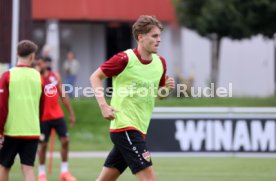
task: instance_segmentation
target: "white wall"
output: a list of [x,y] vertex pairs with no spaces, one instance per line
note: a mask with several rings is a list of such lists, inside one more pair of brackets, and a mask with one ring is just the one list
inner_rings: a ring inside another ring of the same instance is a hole
[[225,39],[222,41],[221,54],[221,61],[219,77],[219,85],[224,85],[229,82],[233,82],[233,91],[234,95],[239,96],[272,96],[274,91],[274,68],[273,41],[269,40],[264,40],[262,36],[257,36],[249,40],[238,41],[234,41],[229,39]]
[[[262,36],[255,36],[249,40],[235,41],[228,39],[223,39],[221,43],[219,79],[218,86],[228,86],[229,81],[233,83],[233,95],[236,96],[258,96],[257,97],[272,96],[274,91],[274,62],[273,41],[269,40],[265,40]],[[188,29],[182,28],[182,41],[183,71],[184,76],[186,77],[194,74],[195,79],[194,86],[205,86],[210,80],[211,54],[211,45],[209,40],[200,36],[196,33]]]
[[210,62],[211,52],[211,46],[210,41],[200,36],[193,31],[186,29],[182,28],[181,32],[182,34],[182,39],[183,47],[181,53],[182,53],[183,61],[182,69],[184,78],[186,79],[193,75],[194,78],[194,86],[206,86],[210,80],[210,70],[211,66]]
[[182,71],[181,68],[182,61],[181,54],[181,40],[180,42],[181,36],[181,32],[176,28],[168,25],[164,25],[164,30],[161,35],[161,42],[158,53],[159,54],[163,57],[165,58],[167,66],[167,75],[171,76],[175,76],[177,73]]

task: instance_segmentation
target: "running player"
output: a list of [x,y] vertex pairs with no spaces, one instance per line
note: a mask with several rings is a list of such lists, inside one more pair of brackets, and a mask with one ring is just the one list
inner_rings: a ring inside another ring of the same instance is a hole
[[9,172],[14,162],[15,156],[19,153],[23,173],[25,181],[35,181],[34,166],[35,157],[38,145],[39,135],[40,137],[39,114],[42,114],[44,95],[42,92],[43,86],[40,74],[36,70],[31,67],[31,65],[34,60],[37,47],[33,42],[26,40],[20,41],[17,47],[18,61],[17,66],[2,74],[0,81],[0,181],[8,181]]
[[39,154],[39,169],[38,181],[47,181],[45,164],[47,145],[49,138],[51,130],[55,129],[60,139],[61,143],[61,157],[62,161],[61,165],[60,180],[63,181],[76,181],[76,178],[69,172],[68,167],[68,161],[69,141],[67,127],[64,118],[64,114],[61,107],[59,103],[59,97],[60,97],[65,107],[69,113],[69,119],[71,127],[73,127],[75,123],[75,115],[70,103],[68,96],[62,92],[62,81],[59,75],[53,72],[48,69],[49,62],[48,58],[39,57],[36,61],[36,67],[40,72],[42,76],[45,86],[44,92],[46,96],[45,97],[44,112],[42,116],[41,123],[41,134]]
[[[135,174],[139,181],[152,181],[156,180],[149,151],[146,145],[145,137],[147,131],[158,90],[163,89],[168,92],[175,88],[174,79],[166,76],[166,65],[164,59],[156,54],[161,40],[160,35],[163,28],[161,23],[154,16],[141,16],[135,23],[132,28],[134,37],[138,44],[137,48],[127,50],[116,55],[100,66],[90,77],[91,84],[95,92],[95,95],[104,118],[111,121],[110,128],[110,136],[114,145],[105,162],[102,170],[97,180],[100,181],[115,181],[124,171],[128,166],[133,174]],[[111,106],[108,105],[103,95],[103,90],[102,81],[108,77],[112,77],[113,91]]]

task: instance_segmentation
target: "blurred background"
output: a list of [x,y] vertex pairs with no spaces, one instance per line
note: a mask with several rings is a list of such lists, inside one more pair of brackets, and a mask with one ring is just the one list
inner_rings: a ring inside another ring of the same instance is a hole
[[[195,86],[206,86],[215,81],[217,86],[228,86],[229,82],[233,83],[233,96],[260,97],[274,96],[275,90],[275,18],[275,2],[267,0],[243,1],[244,2],[230,0],[224,1],[210,0],[206,1],[202,0],[153,0],[147,1],[121,0],[117,1],[107,0],[70,0],[48,1],[38,0],[0,0],[1,9],[0,18],[1,27],[0,32],[0,63],[12,63],[15,58],[12,43],[24,39],[31,39],[39,45],[40,53],[49,54],[53,61],[52,66],[54,70],[59,70],[64,77],[66,72],[62,69],[68,51],[72,51],[79,62],[81,71],[77,72],[76,86],[89,87],[88,76],[101,64],[116,53],[131,47],[135,47],[136,43],[131,33],[132,24],[139,16],[145,14],[154,15],[164,24],[165,28],[162,34],[162,41],[159,53],[167,60],[168,74],[175,77],[179,81],[191,83]],[[110,80],[106,83],[110,86]]]
[[[111,0],[0,0],[0,74],[16,64],[16,48],[17,42],[23,39],[30,39],[39,45],[39,54],[51,57],[53,70],[61,73],[62,77],[66,79],[65,63],[70,57],[77,60],[79,65],[75,67],[75,86],[84,88],[90,87],[89,76],[105,61],[120,51],[137,47],[131,31],[132,25],[140,15],[154,15],[162,22],[164,26],[159,54],[166,59],[167,67],[167,74],[174,77],[177,83],[185,84],[189,87],[208,87],[211,83],[215,83],[215,87],[223,87],[228,88],[232,82],[232,97],[223,98],[189,97],[176,98],[176,93],[164,101],[157,101],[157,108],[154,113],[148,140],[154,151],[163,153],[155,156],[157,175],[160,180],[227,181],[276,181],[276,108],[275,86],[276,77],[276,0]],[[107,151],[112,147],[108,133],[108,123],[102,118],[95,99],[86,98],[79,92],[80,98],[71,100],[77,116],[77,126],[70,130],[71,146],[71,151],[75,153],[90,152],[83,158],[75,157],[71,159],[72,170],[82,181],[95,179],[100,169]],[[20,180],[20,171],[18,167],[12,175],[13,180]],[[129,171],[121,180],[134,180]],[[51,181],[57,179],[58,165],[54,163],[57,169],[53,174]],[[111,86],[111,80],[106,80],[105,86]],[[219,143],[211,142],[212,138]],[[215,125],[218,121],[221,125]]]

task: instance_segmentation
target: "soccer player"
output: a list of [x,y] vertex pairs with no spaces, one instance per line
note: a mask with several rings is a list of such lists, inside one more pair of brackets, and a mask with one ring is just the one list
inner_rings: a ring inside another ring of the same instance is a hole
[[62,92],[62,82],[61,78],[58,74],[53,72],[48,69],[49,59],[43,57],[39,57],[36,61],[36,67],[40,72],[42,76],[45,86],[44,92],[45,96],[44,110],[41,121],[41,135],[40,139],[39,160],[40,165],[39,168],[39,172],[38,181],[47,181],[45,164],[47,145],[49,138],[51,130],[55,129],[60,139],[61,143],[61,157],[62,161],[61,165],[60,180],[63,181],[76,181],[76,178],[69,172],[68,167],[68,161],[69,141],[67,127],[64,118],[64,114],[61,107],[59,103],[59,99],[60,97],[65,107],[69,113],[69,119],[71,127],[73,127],[75,123],[75,115],[70,103],[68,96]]
[[[110,136],[114,145],[105,162],[102,170],[97,180],[100,181],[115,181],[124,171],[128,166],[139,181],[152,181],[156,180],[149,151],[146,145],[145,135],[146,135],[155,101],[155,97],[160,89],[164,89],[166,93],[170,91],[175,87],[174,79],[166,76],[166,66],[164,58],[156,54],[161,40],[160,35],[163,28],[161,23],[154,16],[141,16],[134,24],[132,28],[134,37],[138,44],[137,48],[124,51],[117,54],[99,67],[90,77],[91,84],[95,92],[95,95],[103,116],[105,119],[110,120]],[[102,81],[108,77],[112,77],[113,91],[111,105],[108,105],[103,95],[103,90]]]
[[31,67],[31,65],[34,60],[37,49],[37,45],[32,42],[27,40],[24,40],[18,43],[17,49],[18,61],[17,66],[3,73],[0,82],[0,158],[0,181],[8,181],[9,172],[14,162],[15,156],[19,153],[23,173],[25,181],[35,181],[34,166],[35,157],[38,145],[38,142],[40,134],[39,116],[43,109],[43,102],[44,98],[42,93],[43,85],[40,74],[36,70]]

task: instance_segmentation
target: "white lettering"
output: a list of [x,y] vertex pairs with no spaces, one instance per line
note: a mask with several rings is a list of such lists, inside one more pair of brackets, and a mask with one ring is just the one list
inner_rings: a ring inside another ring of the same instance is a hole
[[275,151],[276,147],[275,142],[275,136],[276,138],[275,131],[275,126],[276,126],[274,121],[267,121],[265,124],[265,126],[263,130],[262,128],[261,121],[259,120],[255,120],[251,122],[251,127],[252,145],[252,150],[256,151],[260,148],[261,151],[266,151],[267,147],[269,151]]
[[191,87],[191,95],[193,98],[202,97],[202,87],[198,87],[197,89],[197,93],[196,90],[196,88],[195,87]]
[[229,87],[228,92],[229,93],[228,97],[233,97],[233,87],[232,83],[229,83]]
[[203,93],[204,97],[215,97],[214,94],[215,96],[214,83],[211,83],[211,87],[206,87],[203,89]]
[[73,90],[73,86],[70,84],[62,84],[62,97],[65,97],[67,93],[71,93]]
[[206,139],[205,144],[206,150],[211,151],[213,150],[213,135],[214,137],[213,132],[213,122],[212,120],[208,120],[206,123],[206,130],[205,128]]
[[185,151],[188,150],[189,150],[191,144],[191,149],[194,151],[199,151],[201,148],[202,143],[205,137],[204,130],[205,126],[205,122],[201,120],[202,121],[197,121],[197,128],[194,120],[188,120],[185,127],[183,120],[177,120],[175,124],[176,124],[176,129],[175,138],[179,141],[181,150]]
[[216,91],[216,95],[219,97],[227,97],[228,96],[227,93],[227,89],[224,87],[218,87]]
[[242,146],[244,149],[244,151],[250,151],[251,148],[250,143],[249,135],[247,125],[245,120],[238,120],[236,123],[236,129],[234,135],[233,146],[233,150],[238,151],[239,151]]
[[187,92],[187,85],[183,84],[177,84],[177,97],[181,97],[182,93],[184,96],[185,97],[189,97],[188,93]]
[[74,95],[75,94],[74,96],[76,97],[79,97],[79,90],[82,90],[82,87],[75,87]]
[[214,123],[214,135],[215,133],[214,140],[214,150],[219,151],[223,149],[226,151],[230,151],[232,147],[232,122],[231,120],[227,120],[223,122],[219,120],[215,120]]
[[86,97],[93,97],[94,95],[94,90],[90,87],[85,87],[83,91],[83,95]]

